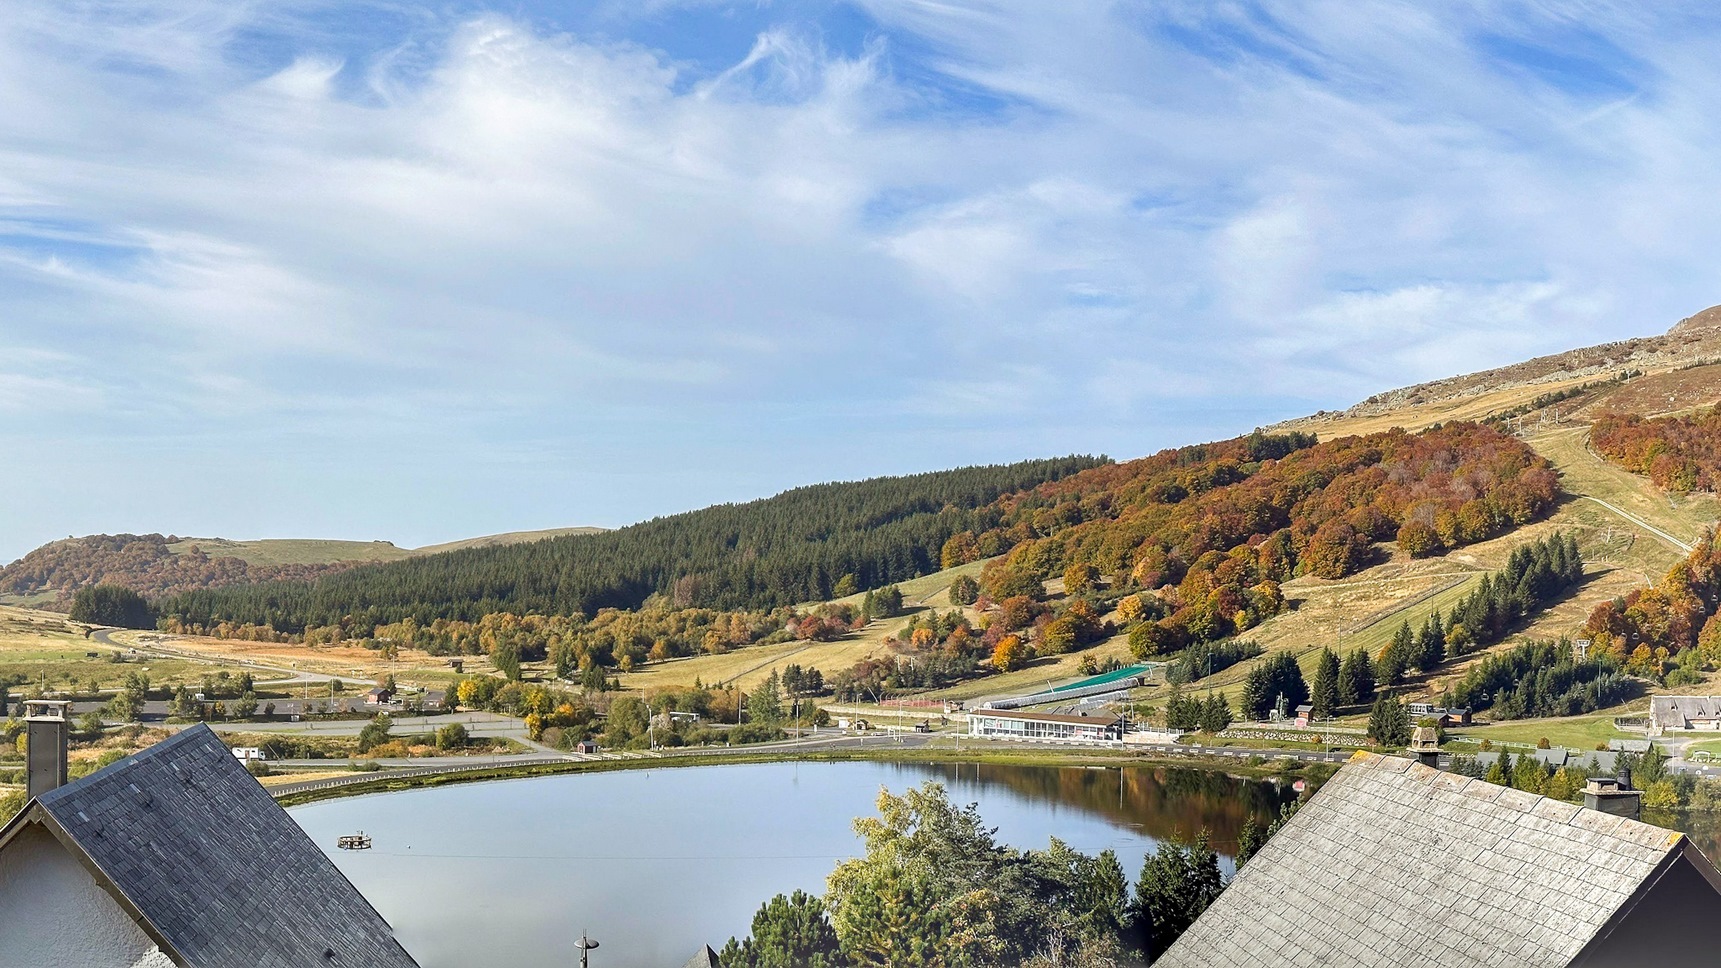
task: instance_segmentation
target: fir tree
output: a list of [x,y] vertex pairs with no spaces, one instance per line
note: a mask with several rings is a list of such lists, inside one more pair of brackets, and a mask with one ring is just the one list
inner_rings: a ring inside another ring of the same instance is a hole
[[1397,699],[1389,695],[1384,695],[1376,700],[1371,710],[1368,726],[1368,736],[1380,745],[1394,748],[1406,746],[1410,740],[1410,721],[1405,706]]
[[1336,654],[1327,648],[1323,648],[1318,661],[1310,696],[1313,717],[1323,719],[1330,718],[1339,702],[1338,683],[1340,672],[1340,662]]
[[1407,621],[1403,621],[1392,641],[1383,653],[1377,673],[1380,685],[1397,686],[1402,680],[1414,647],[1414,635]]

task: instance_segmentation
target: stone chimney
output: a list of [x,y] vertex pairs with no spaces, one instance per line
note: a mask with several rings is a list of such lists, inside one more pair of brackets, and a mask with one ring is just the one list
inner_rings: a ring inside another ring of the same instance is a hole
[[1621,769],[1618,777],[1597,777],[1589,780],[1583,792],[1583,801],[1586,808],[1631,819],[1639,819],[1642,792],[1631,789],[1629,770]]
[[1408,750],[1416,762],[1438,769],[1440,752],[1438,730],[1434,727],[1421,726],[1414,728]]
[[27,736],[27,796],[34,799],[67,783],[67,757],[69,701],[25,700]]

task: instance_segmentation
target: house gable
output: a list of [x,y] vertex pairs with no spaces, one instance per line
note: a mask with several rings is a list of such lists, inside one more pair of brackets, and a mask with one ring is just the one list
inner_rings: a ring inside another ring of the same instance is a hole
[[173,964],[75,855],[41,822],[25,822],[15,829],[0,849],[0,951],[18,964],[41,968],[132,968]]
[[1438,965],[1442,968],[1565,968],[1607,936],[1627,931],[1634,905],[1688,849],[1679,833],[1412,763],[1406,759],[1359,752],[1248,862],[1221,896],[1158,961],[1155,968],[1253,968],[1265,960],[1297,965]]
[[1716,888],[1717,873],[1695,849],[1688,846],[1616,918],[1616,923],[1596,938],[1572,964],[1574,968],[1635,968],[1647,964],[1703,964],[1713,962],[1715,943],[1708,931],[1695,928],[1721,923],[1721,895]]

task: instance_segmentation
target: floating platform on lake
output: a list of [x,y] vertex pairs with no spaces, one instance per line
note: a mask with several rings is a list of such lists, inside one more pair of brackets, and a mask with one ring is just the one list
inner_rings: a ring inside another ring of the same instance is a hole
[[372,838],[361,831],[357,834],[339,836],[337,844],[339,848],[345,850],[367,850],[372,848]]

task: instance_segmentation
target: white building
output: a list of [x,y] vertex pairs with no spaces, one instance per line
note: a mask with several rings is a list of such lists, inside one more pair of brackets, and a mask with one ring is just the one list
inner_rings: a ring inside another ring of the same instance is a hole
[[1091,741],[1121,741],[1124,724],[1121,716],[1087,716],[1054,714],[1015,710],[984,709],[971,711],[968,715],[970,736],[1030,740]]

